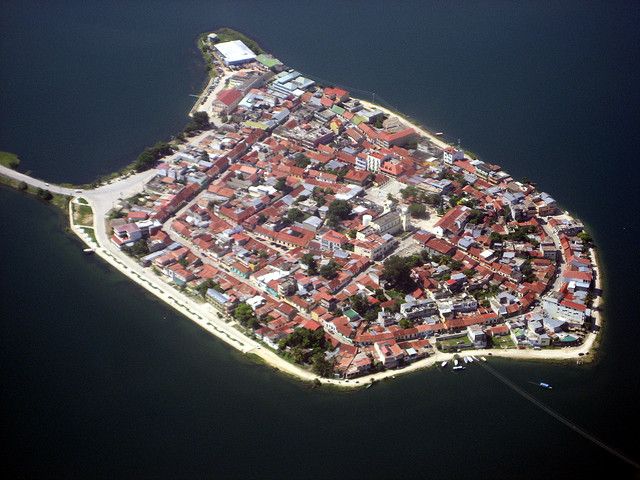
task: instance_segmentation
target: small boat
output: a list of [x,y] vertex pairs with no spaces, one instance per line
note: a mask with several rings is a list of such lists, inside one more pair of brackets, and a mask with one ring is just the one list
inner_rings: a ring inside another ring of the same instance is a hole
[[443,361],[441,364],[441,368],[447,367],[446,366],[448,362],[447,361]]
[[443,135],[444,132],[436,132],[435,134],[436,136],[440,136]]
[[542,389],[543,388],[551,390],[552,388],[552,386],[548,384],[543,382],[539,382],[538,386],[539,385]]
[[466,355],[464,358],[463,356],[463,359],[465,363],[469,363],[469,359]]
[[480,357],[483,362],[486,362],[487,361],[486,357],[482,356]]
[[454,369],[458,366],[459,362],[456,358],[454,361]]
[[368,389],[372,387],[373,383],[369,383],[365,388],[366,389]]
[[471,357],[474,361],[478,361],[478,358],[472,355]]
[[86,248],[82,250],[84,251],[83,252],[87,254],[94,253],[95,250],[92,248]]
[[468,356],[469,363],[473,363],[474,359],[474,358],[470,356],[469,358]]
[[463,370],[466,368],[463,366],[454,366],[453,369],[455,371],[459,370]]

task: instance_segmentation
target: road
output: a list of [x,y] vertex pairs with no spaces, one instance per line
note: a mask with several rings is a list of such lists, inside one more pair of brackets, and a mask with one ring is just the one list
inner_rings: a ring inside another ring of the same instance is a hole
[[50,184],[43,180],[37,179],[4,166],[0,166],[0,175],[19,181],[25,182],[27,184],[36,188],[40,188],[44,190],[48,190],[53,193],[71,196],[77,195],[74,188],[63,187],[55,184]]

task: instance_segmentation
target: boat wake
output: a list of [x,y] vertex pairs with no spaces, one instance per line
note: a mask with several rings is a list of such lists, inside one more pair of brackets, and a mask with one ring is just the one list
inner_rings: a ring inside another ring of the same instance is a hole
[[[479,364],[499,380],[517,393],[560,422],[586,439],[597,445],[640,471],[640,464],[629,458],[620,452],[609,446],[571,421],[548,407],[508,379],[489,365],[484,362]],[[533,382],[529,382],[538,385],[540,385]]]

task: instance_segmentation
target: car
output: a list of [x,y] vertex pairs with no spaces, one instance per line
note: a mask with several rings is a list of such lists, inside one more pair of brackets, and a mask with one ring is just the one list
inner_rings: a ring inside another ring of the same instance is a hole
[[45,186],[48,187],[51,185],[49,183],[45,183]]
[[75,193],[82,193],[82,190],[81,189],[77,189],[76,188]]

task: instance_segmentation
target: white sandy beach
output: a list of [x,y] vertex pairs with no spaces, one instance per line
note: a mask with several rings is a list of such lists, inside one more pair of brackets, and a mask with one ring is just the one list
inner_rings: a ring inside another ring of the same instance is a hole
[[[307,382],[318,381],[323,384],[349,388],[360,387],[370,382],[413,372],[453,358],[454,353],[437,352],[428,358],[417,361],[401,369],[384,371],[350,380],[321,378],[310,371],[285,360],[269,348],[246,336],[233,326],[220,318],[210,304],[199,303],[171,286],[151,271],[140,266],[136,261],[117,249],[109,239],[104,219],[116,200],[142,191],[145,182],[152,177],[153,171],[144,173],[95,190],[83,192],[81,196],[87,199],[94,212],[94,229],[99,245],[95,245],[87,234],[73,224],[73,216],[70,215],[71,229],[88,245],[95,249],[95,253],[115,268],[210,333],[242,352],[256,355],[269,365],[281,371]],[[577,347],[568,347],[559,349],[527,350],[510,349],[504,350],[466,350],[461,355],[491,356],[528,360],[561,360],[570,361],[580,358],[592,349],[597,334],[593,333],[588,335],[583,344]],[[447,148],[448,144],[416,125],[404,119],[412,128],[427,137],[440,148]],[[390,115],[397,115],[384,107],[361,100],[364,105],[370,108],[377,108]],[[208,102],[198,106],[199,110],[207,110],[211,115],[210,104],[215,93],[212,93]],[[223,75],[215,90],[220,90],[227,75]],[[600,288],[600,276],[598,271],[596,288]],[[594,265],[597,271],[596,259],[593,255]],[[598,311],[598,325],[601,319]]]

